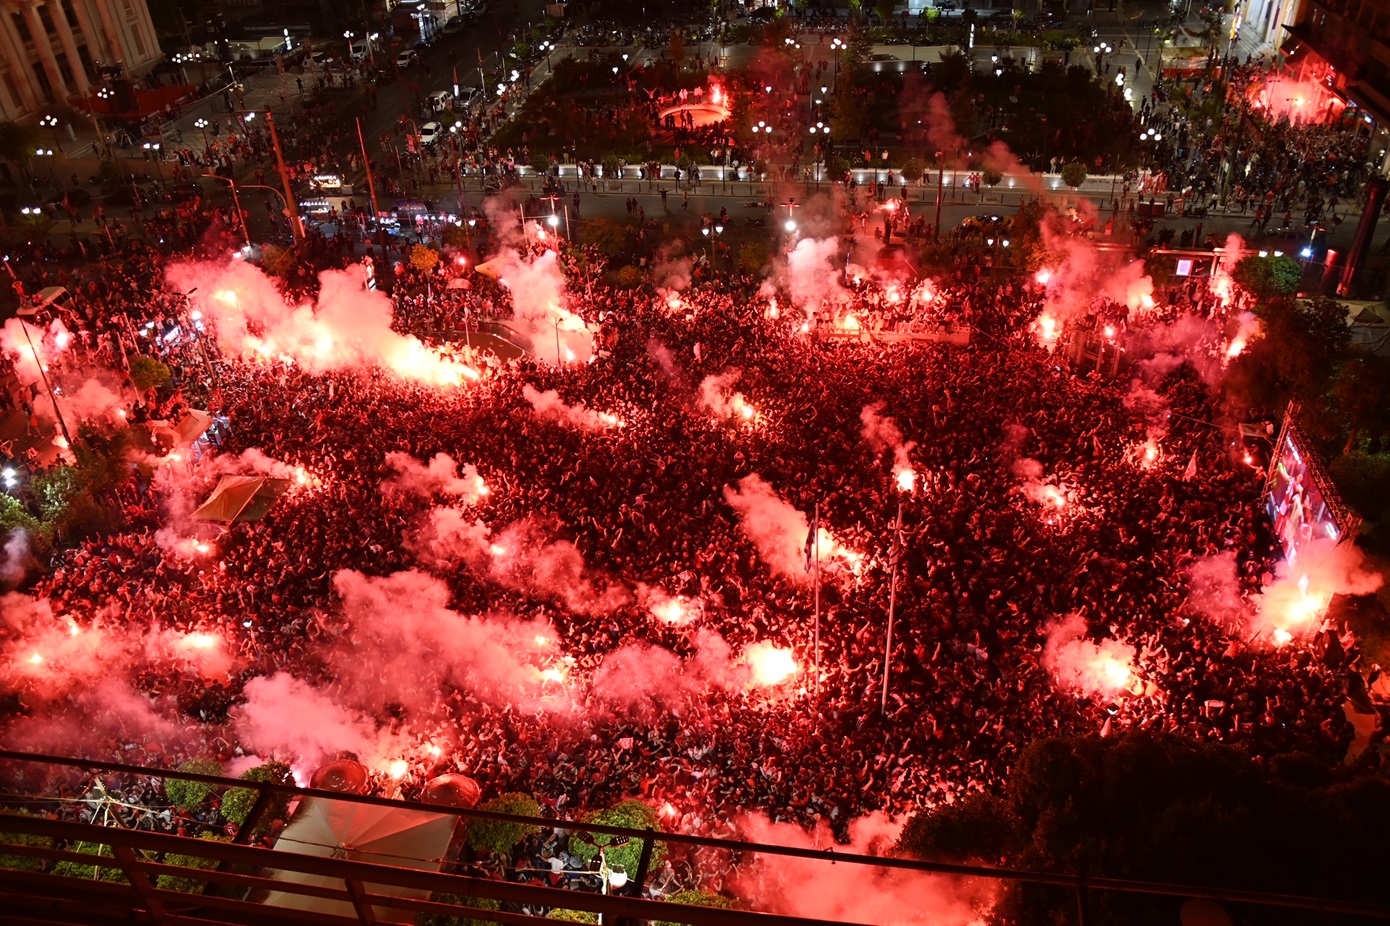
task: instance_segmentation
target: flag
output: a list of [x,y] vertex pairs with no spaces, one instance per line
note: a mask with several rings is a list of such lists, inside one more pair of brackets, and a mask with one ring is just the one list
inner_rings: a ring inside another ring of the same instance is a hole
[[1184,471],[1183,480],[1191,480],[1197,475],[1197,453],[1195,449]]
[[809,524],[805,548],[805,555],[806,559],[805,568],[808,573],[814,570],[816,556],[816,539],[818,531],[818,504],[813,507],[813,512]]
[[477,50],[477,56],[478,66],[481,70],[484,66],[484,62],[483,57],[481,53],[481,49],[479,47]]

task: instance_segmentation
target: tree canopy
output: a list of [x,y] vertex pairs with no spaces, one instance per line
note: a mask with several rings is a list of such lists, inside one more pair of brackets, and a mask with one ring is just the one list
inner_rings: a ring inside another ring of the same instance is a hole
[[[501,856],[507,855],[513,847],[523,839],[539,831],[539,826],[483,819],[471,819],[467,825],[466,838],[469,846],[475,850]],[[534,817],[539,816],[541,808],[532,796],[518,792],[509,792],[487,801],[478,810]]]
[[[983,793],[918,814],[904,829],[898,849],[919,859],[1001,863],[1024,869],[1327,897],[1384,906],[1390,903],[1390,884],[1384,877],[1383,827],[1390,818],[1390,783],[1375,777],[1334,782],[1325,765],[1309,757],[1290,754],[1262,765],[1237,748],[1138,731],[1118,738],[1053,739],[1035,742],[1021,754],[1001,795]],[[1179,899],[1092,891],[1088,901],[1094,924],[1176,923]],[[1023,924],[1069,922],[1077,902],[1070,891],[1015,885],[1007,888],[1000,907],[1002,918]],[[1249,905],[1241,910],[1251,923],[1290,922],[1283,912]]]

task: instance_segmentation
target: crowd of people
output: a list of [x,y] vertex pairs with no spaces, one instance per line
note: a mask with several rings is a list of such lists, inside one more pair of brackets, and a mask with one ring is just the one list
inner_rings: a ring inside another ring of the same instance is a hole
[[[1148,383],[1165,412],[1160,457],[1137,463],[1133,448],[1152,435],[1153,421],[1131,402],[1131,383],[1075,374],[1029,330],[1045,303],[1045,289],[1026,279],[991,278],[969,263],[908,298],[886,296],[883,282],[851,282],[840,315],[972,328],[970,344],[818,339],[795,310],[776,311],[751,277],[725,277],[679,295],[586,282],[569,289],[566,306],[601,330],[602,357],[590,364],[494,363],[482,383],[453,390],[412,384],[373,368],[314,374],[291,363],[215,355],[216,376],[192,341],[157,336],[188,318],[186,298],[168,289],[161,252],[128,250],[100,283],[68,281],[79,298],[62,311],[89,364],[121,368],[122,354],[157,353],[176,370],[171,387],[130,407],[131,418],[175,415],[178,403],[207,407],[228,425],[214,456],[254,449],[312,475],[255,523],[235,524],[214,538],[210,557],[189,556],[163,539],[174,495],[201,496],[215,481],[199,472],[173,481],[139,472],[117,489],[123,522],[114,533],[86,539],[27,590],[65,621],[212,633],[230,649],[231,670],[211,679],[182,663],[145,665],[134,687],[174,714],[176,734],[92,721],[72,749],[165,767],[202,755],[236,761],[241,694],[248,680],[282,671],[333,690],[325,650],[346,641],[333,576],[345,569],[381,576],[422,567],[447,583],[454,611],[540,618],[556,628],[569,669],[564,696],[583,708],[573,715],[520,709],[494,691],[447,683],[428,712],[382,703],[380,724],[403,728],[416,743],[408,773],[378,780],[408,797],[441,772],[464,772],[492,793],[525,791],[562,816],[635,796],[663,808],[662,826],[683,831],[733,833],[746,813],[845,830],[851,820],[878,808],[898,815],[998,785],[1021,748],[1040,737],[1142,728],[1238,743],[1259,756],[1300,750],[1335,763],[1351,741],[1341,705],[1354,648],[1329,661],[1310,647],[1245,645],[1229,614],[1214,614],[1192,595],[1187,574],[1198,560],[1234,552],[1247,594],[1268,580],[1274,552],[1258,501],[1262,482],[1211,422],[1220,400],[1188,363]],[[410,542],[429,504],[409,494],[382,492],[392,450],[426,461],[441,451],[472,465],[494,490],[476,512],[493,529],[524,522],[578,547],[588,580],[625,589],[656,586],[685,603],[689,622],[664,623],[637,593],[581,608],[553,588],[500,583],[484,569],[432,565]],[[798,676],[774,689],[713,691],[698,699],[663,692],[617,704],[590,684],[611,653],[636,640],[693,656],[701,630],[717,631],[735,650],[768,639],[797,653]],[[856,573],[826,568],[819,588],[769,569],[748,539],[724,491],[755,474],[867,559]],[[458,337],[458,319],[506,316],[511,295],[479,275],[468,289],[432,288],[410,267],[395,276],[396,323],[436,344]],[[1042,658],[1050,624],[1079,613],[1092,636],[1135,647],[1132,685],[1101,693],[1062,685]],[[861,410],[879,401],[900,426],[920,485],[904,502],[893,650],[885,651],[895,508],[900,498],[888,464],[861,436]],[[622,419],[621,429],[569,429],[532,413],[523,385]],[[752,423],[722,419],[699,399],[703,380],[732,371],[757,416]],[[1034,458],[1066,498],[1059,511],[1041,507],[1020,487],[1019,458]],[[1161,292],[1155,318],[1207,305],[1207,293]],[[22,714],[64,710],[22,698]]]

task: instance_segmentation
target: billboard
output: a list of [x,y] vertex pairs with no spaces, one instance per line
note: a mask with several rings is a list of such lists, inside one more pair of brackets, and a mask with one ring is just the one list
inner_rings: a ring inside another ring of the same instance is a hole
[[1317,471],[1310,465],[1308,453],[1287,430],[1273,460],[1267,505],[1277,539],[1288,562],[1296,563],[1299,555],[1317,540],[1340,542],[1343,532],[1323,493]]
[[1291,404],[1273,452],[1266,488],[1266,506],[1278,542],[1287,563],[1294,564],[1315,545],[1337,544],[1346,539],[1354,539],[1361,520],[1343,504],[1337,491],[1298,425],[1296,404]]

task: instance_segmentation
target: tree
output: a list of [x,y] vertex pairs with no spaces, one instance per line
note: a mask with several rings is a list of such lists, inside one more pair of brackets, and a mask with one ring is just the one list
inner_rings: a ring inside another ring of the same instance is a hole
[[[121,868],[96,861],[90,864],[64,860],[57,863],[51,872],[55,875],[114,883],[129,883]],[[67,847],[68,851],[94,856],[98,859],[113,859],[113,851],[110,845],[81,842]]]
[[1301,278],[1301,265],[1288,255],[1270,255],[1262,257],[1258,255],[1249,255],[1240,259],[1232,271],[1231,278],[1259,302],[1267,301],[1280,296],[1292,295],[1296,291]]
[[[715,908],[720,909],[733,909],[737,907],[736,901],[722,895],[700,890],[684,890],[675,893],[666,898],[666,902],[671,903]],[[653,921],[651,926],[683,926],[683,924],[665,921]]]
[[925,170],[925,166],[921,159],[914,156],[909,158],[901,167],[899,171],[903,178],[910,183],[915,183],[920,181]]
[[38,528],[38,520],[32,516],[22,501],[11,495],[0,493],[0,534],[6,534],[10,531],[18,529],[32,532]]
[[[656,830],[659,822],[655,810],[640,800],[631,799],[620,802],[607,809],[586,815],[583,822],[608,826]],[[605,853],[609,868],[621,866],[632,875],[637,871],[645,840],[632,839],[624,844],[614,846]],[[572,854],[587,862],[598,857],[599,847],[610,846],[614,837],[600,833],[577,833],[570,838],[569,848]],[[663,843],[657,842],[652,847],[650,865],[657,865],[664,856],[665,850]]]
[[[465,833],[468,845],[476,851],[485,852],[498,856],[507,856],[515,845],[529,836],[539,832],[538,825],[479,819],[471,819],[467,825]],[[508,792],[486,802],[478,809],[489,812],[514,814],[519,816],[538,817],[541,809],[534,797],[521,792]]]
[[957,135],[968,141],[973,138],[977,130],[978,117],[974,95],[968,84],[963,84],[951,97],[949,103],[950,114],[953,121]]
[[[228,790],[222,799],[221,809],[222,815],[226,820],[239,826],[243,825],[255,804],[259,791],[253,788],[236,787]],[[238,776],[242,780],[287,785],[294,785],[293,775],[289,766],[281,762],[270,762],[250,769]],[[268,797],[269,805],[260,822],[260,829],[267,828],[270,821],[283,815],[288,807],[289,797],[282,793],[271,793]]]
[[[416,926],[497,926],[493,921],[486,919],[476,919],[468,916],[429,912],[420,912],[416,918]],[[501,910],[499,902],[490,898],[479,898],[443,893],[431,895],[432,901],[476,909],[482,913]]]
[[65,511],[70,501],[81,489],[77,468],[69,465],[57,465],[34,477],[30,486],[39,505],[40,517],[45,521],[53,522],[60,518]]
[[564,921],[588,924],[596,924],[598,920],[598,915],[589,911],[555,908],[546,913],[547,918]]
[[[201,894],[209,882],[201,879],[171,874],[160,874],[156,880],[156,888],[163,890],[171,890],[194,894]],[[217,868],[219,864],[217,860],[198,855],[191,855],[175,853],[167,853],[163,860],[165,864],[188,868],[194,868],[202,870],[211,870]],[[226,843],[230,841],[227,837],[212,833],[203,833],[199,839]]]
[[1068,186],[1074,189],[1079,189],[1086,179],[1088,174],[1085,165],[1079,161],[1072,161],[1064,165],[1061,171],[1061,180]]
[[[1381,835],[1376,821],[1390,818],[1390,782],[1369,777],[1332,784],[1326,765],[1338,757],[1282,756],[1266,766],[1237,748],[1175,736],[1137,732],[1114,738],[1087,737],[1036,741],[1024,750],[1010,772],[1002,794],[973,798],[922,812],[905,827],[899,850],[923,859],[986,859],[1017,868],[1102,877],[1199,884],[1291,894],[1306,894],[1383,906],[1390,900],[1390,886],[1379,876]],[[1009,885],[995,912],[1000,920],[1029,925],[1070,921],[1076,901],[1069,893],[1028,885]],[[1150,897],[1096,891],[1086,901],[1096,924],[1162,922]],[[1261,917],[1252,907],[1251,922],[1280,922],[1276,917]]]
[[982,173],[981,179],[986,186],[993,187],[1002,182],[1004,176],[1002,172],[993,168],[985,168]]
[[876,0],[874,9],[880,21],[887,24],[892,18],[896,7],[896,0]]
[[758,241],[749,241],[740,246],[738,258],[740,267],[751,272],[761,272],[767,265],[769,258],[769,252],[766,244]]
[[429,273],[437,267],[440,261],[440,253],[438,249],[432,246],[423,244],[417,244],[412,247],[410,254],[410,263],[413,268],[423,273]]
[[1358,350],[1345,360],[1338,371],[1331,387],[1331,396],[1348,432],[1342,453],[1350,453],[1361,439],[1365,438],[1373,445],[1380,445],[1390,433],[1390,359],[1368,351]]
[[627,228],[619,223],[609,219],[590,219],[583,224],[580,237],[583,244],[594,247],[598,252],[611,259],[618,257],[627,250],[628,242]]
[[1357,538],[1358,545],[1383,555],[1390,551],[1390,493],[1385,493],[1385,486],[1390,484],[1390,454],[1384,453],[1374,454],[1351,452],[1334,459],[1329,466],[1329,474],[1344,498],[1363,518],[1364,522]]
[[171,375],[170,367],[157,359],[142,355],[137,355],[130,358],[129,362],[131,379],[137,389],[141,392],[145,392],[158,388],[166,383]]
[[[0,832],[0,845],[47,849],[54,847],[52,838],[22,833],[12,833]],[[0,869],[15,871],[42,871],[46,860],[38,857],[0,854]],[[5,811],[18,816],[32,816],[21,811]]]
[[[197,809],[213,792],[212,787],[206,783],[171,777],[166,780],[165,789],[171,803],[182,810],[191,811]],[[184,762],[177,767],[177,771],[213,776],[221,776],[224,772],[224,767],[219,761],[209,758],[198,758]]]
[[630,289],[637,287],[642,283],[643,277],[642,270],[634,265],[625,265],[614,274],[614,284],[621,288]]
[[38,128],[32,124],[10,121],[0,122],[0,159],[8,160],[25,168],[30,164],[40,143]]

